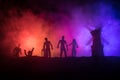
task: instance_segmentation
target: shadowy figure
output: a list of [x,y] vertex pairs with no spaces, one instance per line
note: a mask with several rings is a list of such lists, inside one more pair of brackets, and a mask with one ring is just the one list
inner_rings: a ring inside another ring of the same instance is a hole
[[34,49],[33,47],[32,50],[29,50],[28,53],[25,49],[24,52],[27,57],[28,56],[32,56]]
[[50,46],[52,50],[53,48],[53,47],[50,41],[48,41],[48,38],[45,38],[45,40],[42,51],[44,52],[44,57],[51,57],[51,53]]
[[76,48],[78,48],[78,43],[77,45],[76,39],[72,39],[74,40],[68,45],[71,46],[72,44],[72,57],[76,57]]
[[15,57],[19,57],[20,54],[22,54],[20,46],[20,44],[17,45],[19,46],[16,46],[13,50],[14,55]]
[[101,39],[101,27],[98,27],[98,28],[94,30],[89,30],[91,31],[92,39],[90,39],[90,41],[88,41],[90,44],[91,40],[93,41],[92,47],[91,45],[92,51],[92,57],[103,57],[104,55],[103,49],[103,45],[101,41],[102,40],[106,41],[103,39]]
[[68,46],[66,40],[64,40],[64,36],[63,35],[61,40],[59,40],[57,47],[58,49],[60,44],[60,57],[62,57],[63,51],[66,58],[67,56],[66,48],[68,52]]
[[93,39],[93,45],[91,46],[92,48],[92,56],[95,57],[99,57],[100,55],[100,57],[104,56],[103,47],[103,45],[101,41],[101,28],[97,28],[99,29],[96,29],[92,31],[91,32]]

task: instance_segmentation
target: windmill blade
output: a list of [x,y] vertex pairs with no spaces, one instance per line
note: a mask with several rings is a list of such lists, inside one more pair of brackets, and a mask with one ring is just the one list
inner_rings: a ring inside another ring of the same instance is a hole
[[87,31],[88,30],[91,31],[95,28],[94,27],[90,26],[86,26]]

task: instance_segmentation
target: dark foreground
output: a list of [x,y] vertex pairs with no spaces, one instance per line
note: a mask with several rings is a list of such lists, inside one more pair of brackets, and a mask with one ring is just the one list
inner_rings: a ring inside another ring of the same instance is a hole
[[74,80],[82,78],[87,79],[91,78],[95,78],[97,79],[105,77],[111,78],[119,78],[120,74],[120,57],[106,57],[98,59],[90,57],[71,58],[45,58],[37,57],[33,56],[35,57],[24,57],[16,59],[11,58],[11,59],[2,60],[1,62],[0,69],[0,73],[5,76],[11,76],[11,78],[15,78],[17,80],[16,78],[24,77],[28,79],[40,77],[38,78],[45,78],[41,80],[50,79],[58,79],[62,80],[64,78],[69,78]]

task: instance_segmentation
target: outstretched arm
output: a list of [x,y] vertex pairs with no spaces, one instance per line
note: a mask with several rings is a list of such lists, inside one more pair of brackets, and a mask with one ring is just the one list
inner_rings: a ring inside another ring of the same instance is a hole
[[67,45],[70,46],[73,44],[71,43],[69,44]]
[[67,42],[65,42],[67,50],[68,52],[68,47]]
[[50,41],[51,50],[52,48],[53,50],[53,46]]
[[59,41],[57,47],[58,48],[59,48],[60,40]]

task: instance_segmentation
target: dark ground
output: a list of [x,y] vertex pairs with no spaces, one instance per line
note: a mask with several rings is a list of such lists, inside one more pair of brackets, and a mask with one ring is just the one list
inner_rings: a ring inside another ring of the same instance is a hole
[[44,80],[54,79],[59,80],[67,79],[67,78],[75,80],[86,79],[91,79],[93,78],[98,79],[106,77],[109,78],[119,78],[120,74],[119,75],[120,69],[120,57],[107,57],[96,59],[91,57],[87,57],[71,58],[73,57],[65,58],[45,58],[33,56],[34,57],[27,57],[17,58],[19,59],[12,58],[1,60],[0,71],[1,74],[7,77],[3,77],[5,78],[9,78],[6,76],[10,76],[10,80],[13,79],[17,80],[17,78],[24,78],[22,77],[29,79],[40,78],[39,80],[41,79]]

